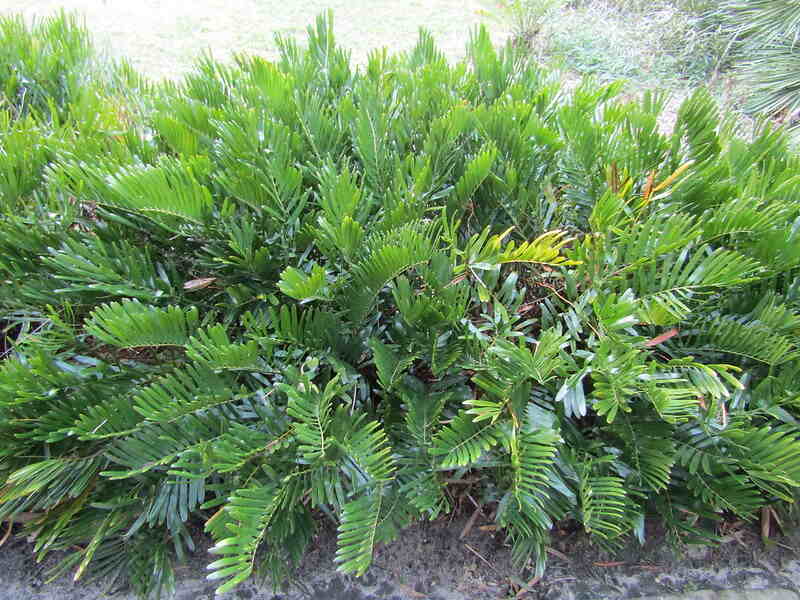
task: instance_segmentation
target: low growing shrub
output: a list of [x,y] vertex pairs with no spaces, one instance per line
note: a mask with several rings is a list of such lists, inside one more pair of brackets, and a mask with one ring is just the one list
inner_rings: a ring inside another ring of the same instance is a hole
[[[436,518],[453,511],[448,481],[476,477],[519,566],[544,569],[549,531],[555,522],[574,520],[597,542],[612,547],[628,536],[646,537],[645,516],[658,515],[675,539],[714,539],[714,522],[729,517],[750,519],[764,506],[793,499],[799,480],[800,327],[800,164],[780,132],[764,130],[749,143],[738,138],[703,91],[684,102],[672,135],[658,132],[659,94],[632,103],[618,99],[619,86],[585,82],[568,94],[512,47],[496,50],[483,29],[470,38],[466,60],[450,66],[424,31],[414,49],[398,56],[376,51],[360,70],[334,42],[330,19],[319,19],[304,48],[284,38],[277,63],[242,55],[230,66],[203,59],[185,80],[68,102],[62,118],[34,107],[24,116],[7,107],[0,123],[0,298],[9,348],[0,370],[0,521],[24,514],[39,557],[70,551],[57,571],[128,577],[141,596],[157,595],[173,585],[173,564],[193,549],[197,523],[216,541],[210,577],[228,591],[260,568],[279,577],[302,556],[323,513],[338,521],[337,562],[344,573],[364,573],[375,547],[415,520]],[[36,32],[18,30],[21,46],[35,44]]]

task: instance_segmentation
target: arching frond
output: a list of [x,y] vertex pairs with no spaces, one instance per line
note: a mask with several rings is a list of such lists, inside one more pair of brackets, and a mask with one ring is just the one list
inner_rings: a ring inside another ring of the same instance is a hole
[[475,423],[471,415],[461,411],[450,424],[440,430],[434,438],[434,444],[430,452],[433,455],[441,457],[441,465],[445,467],[466,466],[476,462],[483,452],[489,450],[500,441],[501,433],[497,425],[491,422],[485,422]]
[[93,311],[86,325],[86,332],[102,341],[120,348],[171,346],[183,346],[199,324],[199,314],[196,308],[183,309],[177,306],[160,309],[134,301],[116,302],[101,306]]
[[225,509],[233,521],[229,526],[231,536],[220,540],[209,552],[223,556],[207,566],[212,572],[207,578],[214,580],[227,579],[224,583],[217,588],[217,594],[223,594],[231,590],[244,581],[252,574],[258,548],[269,525],[280,505],[280,491],[273,485],[254,484],[248,487],[237,490],[229,499]]
[[338,529],[338,546],[336,554],[336,560],[339,564],[339,570],[344,573],[363,574],[371,563],[373,549],[382,503],[382,498],[379,492],[369,495],[364,495],[345,504],[342,511],[342,519]]
[[144,388],[134,396],[133,403],[136,411],[150,421],[167,422],[174,421],[182,416],[204,410],[233,401],[237,396],[236,390],[231,381],[202,366],[189,365],[183,369],[177,370]]
[[213,370],[258,370],[259,366],[258,358],[259,354],[258,344],[254,339],[244,343],[232,343],[224,326],[218,324],[209,328],[198,329],[189,340],[186,346],[187,356]]

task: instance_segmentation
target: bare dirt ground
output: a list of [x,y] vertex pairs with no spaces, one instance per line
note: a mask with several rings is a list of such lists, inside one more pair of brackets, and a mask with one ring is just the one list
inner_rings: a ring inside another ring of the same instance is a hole
[[[224,600],[599,600],[628,599],[655,600],[800,600],[800,531],[791,528],[786,535],[774,535],[765,546],[756,525],[737,524],[723,533],[722,542],[715,548],[668,545],[657,522],[647,523],[648,541],[644,548],[634,541],[613,555],[589,544],[585,534],[577,530],[556,530],[553,535],[548,569],[542,580],[535,580],[530,572],[513,569],[505,539],[481,518],[471,523],[467,517],[419,523],[404,531],[396,542],[377,547],[372,567],[362,579],[337,574],[334,563],[335,529],[324,525],[289,585],[279,591],[256,581],[246,582]],[[74,583],[67,577],[45,585],[47,570],[55,561],[39,566],[32,561],[31,546],[21,536],[11,538],[0,552],[0,600],[136,600],[133,595],[102,582]],[[197,537],[198,549],[188,565],[179,567],[176,600],[215,600],[214,584],[204,578],[208,544]]]
[[108,50],[112,56],[125,56],[141,71],[153,77],[175,77],[186,71],[200,52],[209,48],[215,57],[226,58],[235,52],[257,53],[274,58],[277,49],[273,38],[275,33],[305,37],[305,29],[321,13],[328,9],[333,9],[336,35],[340,44],[351,50],[354,61],[363,62],[371,49],[385,46],[396,52],[414,46],[420,26],[424,26],[433,33],[442,50],[452,59],[462,56],[471,29],[482,23],[488,26],[496,41],[504,40],[508,34],[505,16],[499,0],[328,0],[324,2],[303,0],[0,0],[0,14],[21,13],[28,17],[42,17],[63,9],[83,16],[99,47]]

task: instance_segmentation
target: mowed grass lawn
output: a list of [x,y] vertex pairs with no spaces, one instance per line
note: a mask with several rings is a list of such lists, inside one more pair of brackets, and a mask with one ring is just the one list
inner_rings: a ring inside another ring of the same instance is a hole
[[318,14],[329,8],[334,11],[335,29],[339,43],[351,50],[355,61],[364,62],[370,50],[384,46],[394,51],[407,49],[415,43],[419,26],[424,26],[432,32],[443,51],[452,59],[462,56],[470,30],[480,23],[488,25],[496,42],[502,42],[508,34],[505,16],[499,0],[331,0],[324,2],[301,0],[0,0],[0,14],[21,13],[30,18],[49,15],[62,8],[83,16],[99,47],[114,56],[125,56],[141,71],[153,77],[175,77],[186,71],[202,50],[210,49],[215,57],[226,58],[235,52],[257,53],[270,57],[276,56],[275,33],[304,37],[306,28]]

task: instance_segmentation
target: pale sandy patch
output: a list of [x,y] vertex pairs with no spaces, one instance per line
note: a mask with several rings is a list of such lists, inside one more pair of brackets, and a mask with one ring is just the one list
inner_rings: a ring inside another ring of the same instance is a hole
[[116,56],[125,56],[140,70],[154,77],[174,77],[186,71],[202,50],[210,49],[216,58],[227,59],[233,52],[249,52],[274,57],[277,50],[272,36],[276,32],[305,38],[305,28],[313,22],[316,16],[329,8],[334,11],[335,31],[340,44],[351,49],[354,61],[363,62],[371,49],[385,46],[392,50],[403,50],[413,46],[420,26],[425,26],[433,33],[441,49],[452,59],[462,57],[471,30],[481,23],[487,24],[495,41],[502,42],[508,37],[507,21],[499,0],[372,0],[330,0],[324,3],[302,0],[0,0],[0,14],[21,13],[28,17],[49,15],[61,8],[83,16],[98,45]]

